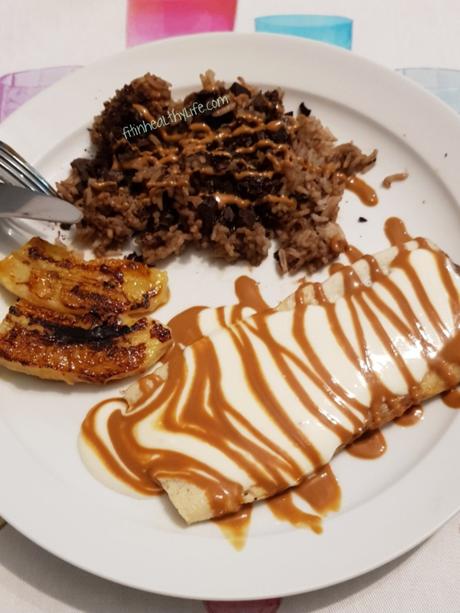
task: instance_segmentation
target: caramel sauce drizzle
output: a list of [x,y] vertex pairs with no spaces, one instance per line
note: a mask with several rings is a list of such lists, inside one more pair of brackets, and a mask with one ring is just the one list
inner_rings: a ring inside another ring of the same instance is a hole
[[[146,168],[152,165],[164,166],[168,163],[176,165],[173,177],[166,180],[156,179],[155,185],[164,189],[172,188],[179,184],[187,182],[188,178],[180,176],[180,170],[177,166],[180,151],[187,157],[206,153],[207,147],[212,144],[222,146],[227,139],[245,135],[256,135],[258,139],[252,145],[236,147],[235,153],[239,155],[258,154],[259,150],[264,150],[265,156],[271,163],[273,169],[264,171],[243,170],[234,174],[237,180],[249,176],[263,176],[272,177],[274,173],[282,170],[292,153],[292,136],[295,131],[295,125],[287,117],[266,122],[258,115],[247,111],[237,113],[236,120],[241,119],[247,123],[234,128],[225,125],[215,130],[203,122],[192,122],[187,125],[188,134],[159,128],[158,133],[162,140],[151,134],[146,135],[155,144],[155,155],[149,152],[143,152],[133,160],[127,160],[120,164],[125,169],[137,169]],[[354,175],[349,177],[342,172],[337,172],[336,177],[345,183],[345,188],[356,194],[364,205],[373,206],[379,202],[375,190],[362,179]],[[216,195],[219,206],[234,205],[245,209],[253,205],[252,200],[240,198],[233,193],[221,193]],[[297,203],[296,199],[280,195],[267,195],[259,200],[261,204],[265,202],[287,204],[296,209]],[[146,107],[140,104],[134,103],[132,108],[145,120],[152,122],[154,118]],[[269,137],[283,129],[290,137],[286,143],[277,143]],[[342,249],[344,240],[340,239],[331,243],[331,248],[339,253]],[[211,167],[205,167],[205,159],[203,156],[203,167],[199,170],[204,174],[214,175],[216,171]],[[311,164],[305,166],[304,170],[307,174],[310,169],[316,172],[317,168]],[[218,153],[231,158],[229,151]],[[160,153],[160,160],[156,157]],[[116,160],[116,166],[120,163]]]
[[364,205],[369,206],[375,206],[379,203],[378,197],[374,189],[370,186],[362,179],[354,175],[348,178],[346,182],[346,189],[353,192],[360,200]]
[[404,427],[408,427],[413,426],[417,424],[423,420],[424,414],[424,410],[422,405],[415,405],[409,409],[401,416],[395,419],[394,422],[398,425]]
[[[345,290],[344,297],[358,346],[351,343],[338,317],[334,304],[328,301],[321,284],[311,283],[316,300],[323,308],[337,343],[366,381],[371,397],[370,407],[363,404],[335,380],[326,363],[316,353],[306,333],[305,322],[308,306],[298,302],[292,313],[292,334],[304,355],[304,359],[276,340],[270,331],[268,319],[272,311],[260,296],[255,281],[243,277],[236,282],[236,291],[239,301],[229,314],[222,308],[217,310],[219,323],[226,326],[232,342],[238,351],[249,388],[273,422],[296,449],[319,470],[323,462],[319,452],[291,419],[266,380],[251,337],[257,338],[265,347],[291,390],[312,417],[337,436],[343,446],[349,445],[349,452],[358,457],[376,457],[385,451],[386,444],[378,428],[388,421],[388,413],[382,418],[381,406],[386,406],[391,416],[396,417],[420,401],[418,386],[397,345],[381,323],[382,316],[390,321],[399,334],[419,348],[430,369],[443,379],[447,387],[457,381],[451,365],[460,365],[460,308],[458,291],[446,267],[446,256],[423,239],[417,239],[418,245],[431,252],[447,295],[455,324],[454,333],[446,327],[410,261],[410,252],[401,245],[410,238],[401,221],[394,218],[385,223],[386,234],[397,250],[392,266],[404,272],[432,326],[445,346],[437,354],[403,291],[381,268],[374,257],[365,256],[372,284],[377,282],[397,301],[402,317],[386,304],[371,285],[365,285],[351,266],[340,267]],[[261,432],[228,402],[221,385],[221,364],[211,339],[202,336],[198,320],[203,307],[194,307],[172,319],[170,325],[177,344],[167,357],[168,375],[164,381],[157,375],[146,376],[140,383],[140,397],[127,414],[115,410],[108,419],[109,436],[115,452],[125,469],[121,468],[98,438],[94,421],[99,405],[88,415],[82,430],[111,471],[135,489],[147,494],[157,493],[156,484],[168,477],[180,478],[196,485],[206,492],[214,515],[219,516],[240,510],[243,497],[242,486],[197,459],[172,450],[143,448],[136,440],[135,428],[140,421],[163,406],[161,426],[168,432],[186,433],[218,449],[243,470],[269,496],[289,487],[294,482],[301,482],[305,474],[294,457]],[[322,528],[319,513],[337,508],[339,498],[330,472],[315,490],[314,479],[307,479],[295,490],[284,491],[267,502],[270,509],[280,519],[318,531]],[[359,311],[363,313],[374,333],[393,360],[409,392],[403,397],[395,395],[381,380],[369,354],[364,330]],[[296,377],[293,366],[320,388],[353,426],[352,432],[322,411]],[[188,345],[198,369],[190,378],[180,345]],[[294,495],[303,498],[317,513],[307,513],[294,504]],[[257,311],[252,317],[239,322],[244,305]],[[360,439],[354,440],[363,430],[374,430]],[[321,498],[327,489],[326,504]],[[225,524],[227,532],[232,522]]]
[[391,245],[398,246],[405,242],[409,241],[413,238],[409,234],[406,227],[404,223],[400,218],[394,217],[389,217],[385,222],[384,226],[384,230],[385,234]]
[[[341,500],[341,491],[337,480],[329,464],[321,469],[305,479],[299,485],[273,497],[265,501],[265,503],[277,519],[299,528],[308,528],[318,534],[322,532],[322,517],[331,512],[339,511]],[[302,509],[296,502],[298,497],[310,505],[314,513],[310,513]]]
[[339,484],[329,464],[321,469],[307,478],[298,486],[291,490],[308,502],[317,513],[324,516],[332,512],[336,512],[339,510],[341,501],[341,492]]
[[[247,176],[264,176],[271,177],[282,168],[292,151],[292,145],[288,137],[288,143],[276,143],[275,133],[282,131],[291,136],[295,126],[293,121],[286,117],[266,122],[257,112],[237,111],[235,120],[242,120],[251,125],[241,125],[235,128],[226,124],[215,130],[203,122],[187,122],[187,132],[176,132],[174,125],[171,129],[160,128],[154,133],[144,135],[154,144],[154,150],[150,152],[144,151],[134,159],[121,162],[115,157],[114,168],[119,167],[138,170],[154,166],[158,167],[160,174],[159,178],[151,181],[157,187],[167,189],[188,181],[187,177],[182,175],[177,163],[182,156],[193,156],[202,154],[200,172],[211,175],[215,174],[215,169],[206,166],[206,154],[208,145],[225,146],[227,140],[246,135],[252,135],[256,137],[250,146],[236,148],[236,154],[258,154],[258,150],[272,151],[268,156],[272,163],[272,170],[254,171],[250,169],[250,161],[248,161],[249,168],[234,174],[236,179],[241,179]],[[231,193],[222,193],[218,199],[220,206],[235,205],[242,208],[251,206],[253,201],[242,199]],[[151,113],[144,105],[134,103],[133,108],[141,117],[149,122],[155,120]],[[162,181],[162,176],[167,169],[165,164],[170,164],[169,169],[173,171],[171,178]],[[228,151],[219,151],[219,156],[231,158],[233,154]],[[271,202],[285,202],[286,196],[279,195],[278,199]],[[296,201],[293,197],[288,203],[296,206]]]
[[233,547],[238,551],[242,550],[246,544],[252,513],[253,504],[244,505],[244,506],[236,513],[212,520],[221,531],[224,536]]
[[127,408],[129,403],[122,397],[118,397],[102,401],[97,404],[90,410],[81,426],[82,432],[85,436],[86,440],[91,444],[101,461],[107,469],[120,480],[125,483],[135,491],[141,494],[153,496],[163,494],[162,488],[154,483],[142,469],[141,467],[134,467],[130,457],[125,454],[122,458],[125,469],[114,457],[97,434],[95,422],[98,414],[104,407],[114,402],[122,404]]
[[[322,532],[322,524],[320,515],[339,510],[341,495],[340,488],[330,466],[326,466],[317,474],[280,496],[276,496],[264,502],[276,517],[295,526],[309,528],[316,532]],[[252,505],[244,505],[239,512],[213,520],[225,537],[236,550],[241,550],[246,542],[252,511]],[[262,297],[258,285],[253,280],[246,276],[239,276],[235,282],[235,293],[238,301],[232,310],[231,322],[234,323],[241,319],[243,307],[250,308],[258,312],[268,310],[269,306]],[[180,343],[187,345],[196,340],[201,336],[198,325],[198,316],[203,307],[196,307],[176,316],[170,323],[172,327],[174,338],[178,339]],[[300,509],[296,502],[296,494],[302,499],[309,503],[319,515],[306,513]]]
[[442,398],[445,405],[451,408],[456,409],[460,409],[460,389],[453,389],[443,394]]
[[384,436],[380,430],[373,430],[366,433],[349,445],[346,450],[349,454],[362,459],[376,459],[382,456],[386,452],[387,446]]
[[288,490],[266,500],[266,504],[274,516],[279,520],[283,522],[287,522],[297,528],[308,528],[318,534],[322,533],[322,522],[321,517],[313,513],[309,513],[296,506],[292,490]]
[[352,264],[358,260],[364,257],[364,254],[355,246],[348,244],[345,250],[345,254],[349,262]]
[[[341,271],[341,270],[344,266],[345,265],[339,262],[335,262],[331,264],[330,264],[328,269],[329,275],[335,274],[337,272]],[[305,286],[305,282],[302,282],[302,287],[304,287]]]
[[238,302],[236,307],[246,307],[254,309],[254,311],[262,312],[270,308],[262,296],[257,283],[252,279],[246,276],[240,276],[235,281],[235,292]]

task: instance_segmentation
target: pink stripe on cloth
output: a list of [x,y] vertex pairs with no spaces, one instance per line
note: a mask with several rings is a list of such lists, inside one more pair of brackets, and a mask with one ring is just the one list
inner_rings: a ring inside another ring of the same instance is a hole
[[31,70],[6,74],[0,78],[0,121],[2,120],[28,100],[44,89],[79,67],[80,66],[63,66]]
[[237,0],[128,0],[126,34],[127,46],[132,46],[157,39],[185,34],[216,31],[233,31],[237,4]]
[[204,603],[207,611],[207,613],[276,613],[280,607],[281,599],[277,598],[268,600],[252,601],[226,602],[210,601]]

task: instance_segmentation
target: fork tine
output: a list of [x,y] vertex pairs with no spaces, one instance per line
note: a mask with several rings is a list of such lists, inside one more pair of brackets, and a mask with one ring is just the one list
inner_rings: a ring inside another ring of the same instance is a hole
[[44,180],[42,182],[35,171],[18,157],[12,155],[8,149],[6,149],[0,145],[0,160],[11,170],[11,174],[17,175],[18,180],[21,178],[29,183],[29,188],[45,193],[50,193],[49,188]]
[[19,171],[25,174],[29,174],[35,179],[40,180],[40,182],[44,184],[45,187],[51,187],[45,179],[18,153],[10,146],[2,141],[0,141],[0,153],[3,154],[3,157],[10,161],[13,166],[17,167]]
[[30,190],[34,191],[38,191],[36,186],[16,170],[11,168],[11,167],[1,159],[0,160],[0,179],[5,183],[24,187]]
[[0,175],[4,182],[15,185],[21,186],[33,191],[38,191],[43,193],[42,189],[39,188],[36,183],[32,181],[29,177],[21,172],[19,172],[17,168],[12,167],[10,163],[6,161],[0,156]]
[[22,174],[28,176],[33,183],[36,184],[38,189],[44,193],[53,195],[57,195],[54,189],[45,178],[38,173],[26,160],[11,147],[0,140],[0,156],[7,161]]
[[36,180],[34,176],[20,165],[16,163],[0,149],[0,160],[1,168],[23,185],[25,185],[30,189],[44,193],[49,193],[43,185],[40,182]]

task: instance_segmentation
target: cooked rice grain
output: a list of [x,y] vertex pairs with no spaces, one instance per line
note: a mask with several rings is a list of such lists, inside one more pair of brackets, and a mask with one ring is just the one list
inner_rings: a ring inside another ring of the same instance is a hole
[[[335,221],[347,177],[367,170],[376,160],[376,151],[366,156],[353,143],[337,144],[334,137],[302,102],[296,116],[284,110],[282,92],[277,89],[262,92],[240,78],[229,87],[214,78],[211,70],[201,76],[202,88],[180,101],[172,100],[170,84],[149,73],[120,89],[95,119],[91,131],[94,157],[73,160],[70,177],[57,186],[61,196],[77,205],[85,215],[78,229],[80,237],[90,242],[98,255],[124,246],[133,238],[144,261],[151,265],[183,251],[189,246],[205,249],[228,262],[244,260],[256,266],[266,257],[272,240],[279,245],[275,255],[282,272],[304,270],[313,271],[334,259],[345,244],[343,232]],[[195,102],[203,104],[220,96],[229,96],[225,106],[128,140],[123,137],[122,128],[165,115],[171,110],[179,111]]]

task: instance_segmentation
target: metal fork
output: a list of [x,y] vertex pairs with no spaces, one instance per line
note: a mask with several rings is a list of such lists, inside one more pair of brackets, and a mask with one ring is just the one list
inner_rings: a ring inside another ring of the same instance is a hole
[[24,187],[47,195],[58,196],[58,194],[45,178],[11,147],[0,140],[0,181],[13,185]]
[[[0,181],[10,184],[25,187],[48,195],[57,196],[56,192],[43,176],[38,173],[29,163],[12,148],[7,144],[0,141]],[[0,516],[0,531],[7,523]]]

